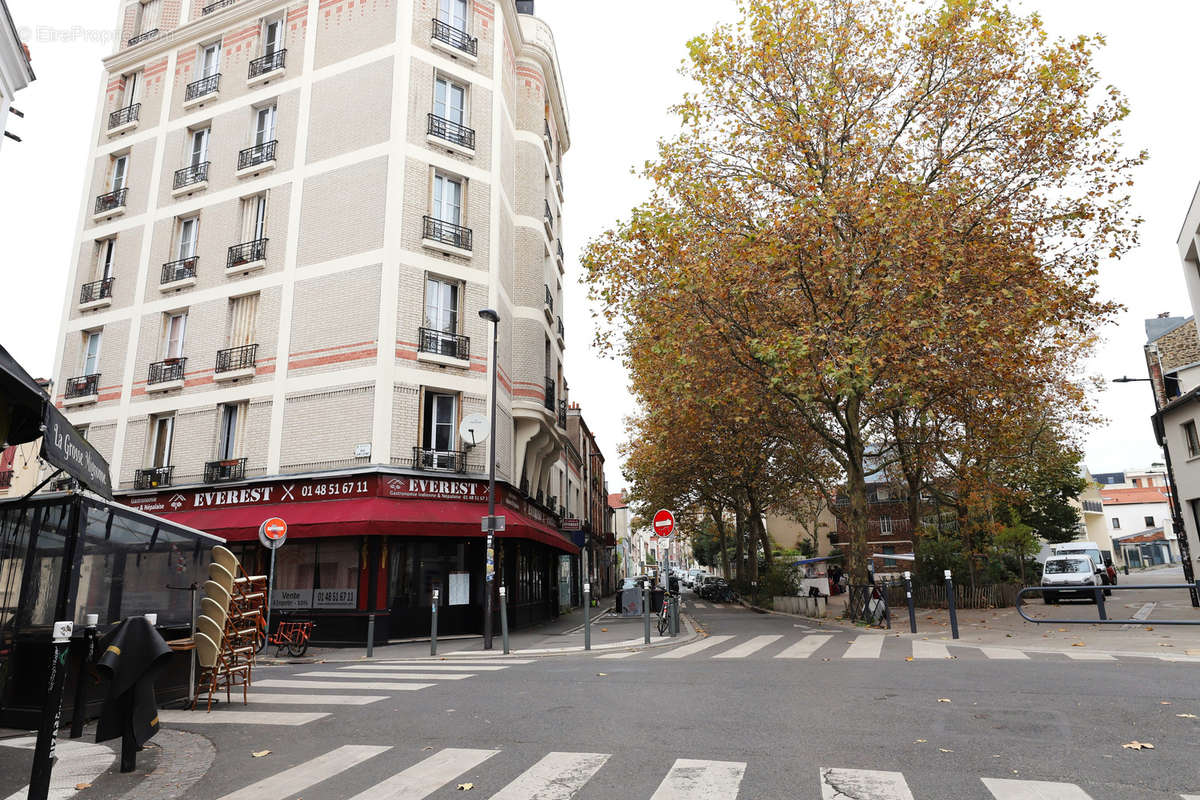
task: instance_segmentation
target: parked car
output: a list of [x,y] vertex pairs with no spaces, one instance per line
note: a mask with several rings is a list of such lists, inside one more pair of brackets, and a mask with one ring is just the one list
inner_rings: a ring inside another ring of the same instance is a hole
[[[1102,583],[1109,585],[1117,585],[1117,573],[1112,564],[1110,551],[1102,551],[1096,543],[1088,541],[1081,542],[1076,541],[1058,544],[1054,546],[1053,551],[1055,555],[1087,555],[1092,561],[1097,570],[1103,577]],[[1111,594],[1110,590],[1105,594]]]
[[734,593],[727,581],[723,578],[715,576],[707,576],[705,579],[698,592],[701,597],[711,602],[717,603],[730,602],[734,601]]
[[1057,555],[1048,557],[1043,567],[1043,575],[1041,583],[1044,604],[1056,604],[1061,597],[1079,597],[1095,600],[1095,586],[1104,582],[1094,563],[1088,555]]
[[706,573],[701,573],[693,579],[693,589],[695,593],[699,595],[703,586],[705,581],[712,577]]

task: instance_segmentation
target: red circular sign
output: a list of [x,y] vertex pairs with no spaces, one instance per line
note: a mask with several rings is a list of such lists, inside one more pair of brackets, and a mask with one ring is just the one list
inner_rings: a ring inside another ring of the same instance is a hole
[[286,537],[287,529],[287,523],[282,519],[277,517],[268,519],[263,523],[262,528],[265,536],[272,540],[278,540]]
[[671,511],[663,509],[656,512],[653,518],[653,530],[656,536],[665,538],[671,535],[675,526],[675,519]]

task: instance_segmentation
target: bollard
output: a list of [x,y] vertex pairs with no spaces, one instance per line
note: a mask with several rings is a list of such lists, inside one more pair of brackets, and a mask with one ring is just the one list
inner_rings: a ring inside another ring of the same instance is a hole
[[590,651],[591,647],[590,622],[591,602],[590,584],[585,582],[583,586],[584,626],[584,647],[585,651]]
[[[53,624],[51,659],[48,674],[48,691],[36,740],[29,787],[27,796],[28,800],[46,800],[49,795],[52,770],[56,760],[56,739],[61,715],[66,666],[66,656],[73,628],[72,621],[60,621]],[[124,769],[125,748],[122,749],[122,771],[129,771]]]
[[905,582],[907,608],[909,617],[910,627],[910,632],[914,634],[917,633],[917,626],[915,612],[915,608],[912,591],[911,572],[905,571],[903,574]]
[[948,606],[952,636],[955,640],[959,639],[958,624],[956,610],[954,588],[951,570],[948,569],[944,571]]
[[679,630],[679,610],[680,598],[678,594],[672,597],[671,610],[671,624],[672,636],[674,637],[678,636]]
[[87,623],[83,633],[83,648],[80,655],[80,661],[76,681],[72,722],[69,738],[74,739],[82,738],[83,728],[86,717],[87,693],[87,666],[91,661],[94,651],[94,644],[97,633],[98,614],[87,614],[86,619]]
[[650,595],[648,585],[643,585],[643,606],[644,628],[644,644],[650,644]]
[[502,635],[503,653],[507,656],[510,652],[507,613],[506,587],[500,585],[499,589],[500,605],[500,618]]
[[1127,561],[1123,566],[1124,573],[1127,577],[1129,574],[1129,566]]
[[367,658],[373,657],[373,645],[375,629],[375,621],[376,615],[373,613],[368,616],[367,649]]
[[1098,585],[1094,588],[1095,600],[1100,620],[1104,620],[1108,619],[1104,598],[1104,591],[1102,585]]
[[437,656],[437,611],[439,600],[439,589],[434,588],[432,594],[431,619],[431,656]]

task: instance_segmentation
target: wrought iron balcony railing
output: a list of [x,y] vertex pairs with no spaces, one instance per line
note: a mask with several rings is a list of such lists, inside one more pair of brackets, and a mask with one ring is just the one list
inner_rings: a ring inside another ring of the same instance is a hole
[[140,103],[135,103],[129,106],[124,107],[112,112],[109,116],[109,120],[108,129],[112,129],[131,122],[139,120],[140,116]]
[[470,36],[467,32],[454,27],[438,19],[433,19],[433,38],[473,56],[477,56],[478,43],[477,38]]
[[244,369],[254,368],[256,364],[257,343],[219,350],[216,359],[215,372],[220,373]]
[[111,298],[112,294],[112,286],[115,279],[111,277],[101,280],[82,284],[79,303],[83,304],[106,298]]
[[553,137],[551,133],[550,127],[547,119],[544,122],[544,136],[551,151],[553,150]]
[[185,92],[185,101],[190,101],[215,92],[219,89],[221,74],[218,73],[202,78],[187,85]]
[[232,269],[244,264],[265,260],[268,239],[264,238],[231,246],[228,250],[226,269]]
[[547,199],[544,203],[544,216],[546,224],[553,230],[554,224],[554,215]]
[[237,0],[216,0],[216,1],[202,8],[202,15],[206,15],[220,9],[234,4]]
[[8,489],[12,484],[14,471],[10,469],[5,470],[0,470],[0,489]]
[[286,61],[287,49],[280,49],[271,54],[252,60],[249,64],[248,78],[252,79],[259,76],[284,68]]
[[90,396],[98,394],[98,385],[100,377],[100,373],[93,373],[87,375],[69,378],[66,383],[64,394],[67,399]]
[[95,214],[102,214],[124,206],[126,202],[128,188],[122,188],[97,197],[95,208]]
[[147,383],[152,384],[183,380],[185,372],[186,357],[179,357],[166,359],[149,364]]
[[544,403],[547,410],[556,411],[556,381],[548,376],[545,380],[545,396]]
[[560,339],[565,339],[565,327],[561,316],[557,316],[557,334]]
[[238,170],[244,170],[274,161],[276,157],[277,140],[272,140],[240,151],[238,159]]
[[560,190],[563,186],[563,181],[561,167],[556,165],[556,181]]
[[160,283],[167,284],[196,277],[198,258],[194,256],[187,258],[165,263],[162,268]]
[[462,473],[466,471],[466,451],[444,451],[418,447],[413,447],[413,467],[417,469],[445,471]]
[[159,32],[158,27],[144,32],[128,40],[128,46],[131,47],[158,36]]
[[1101,501],[1091,500],[1084,499],[1081,503],[1082,507],[1085,512],[1098,513],[1103,513],[1103,506]]
[[561,241],[559,241],[556,246],[557,257],[560,261],[565,260],[565,257],[563,247]]
[[472,250],[472,233],[471,229],[449,222],[440,220],[429,216],[423,216],[424,226],[423,237],[444,244],[467,250]]
[[565,399],[558,402],[558,424],[560,428],[566,429],[567,425],[567,403]]
[[206,462],[204,466],[204,483],[210,483],[225,482],[244,479],[245,473],[246,458],[236,458]]
[[206,161],[201,163],[182,168],[174,172],[173,189],[177,190],[192,185],[208,181],[208,174],[210,162]]
[[550,289],[548,285],[544,285],[545,293],[545,305],[549,308],[551,313],[553,313],[554,307],[554,299]]
[[428,113],[427,134],[440,138],[457,145],[473,150],[475,146],[475,130],[441,117],[433,113]]
[[463,360],[470,360],[470,342],[469,337],[423,327],[419,329],[419,352],[433,353]]
[[170,486],[174,467],[170,466],[164,466],[135,470],[134,488],[138,490],[144,490]]

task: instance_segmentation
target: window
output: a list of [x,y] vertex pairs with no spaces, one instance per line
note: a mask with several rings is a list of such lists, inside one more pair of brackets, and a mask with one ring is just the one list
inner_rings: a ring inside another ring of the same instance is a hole
[[1153,516],[1144,516],[1144,525],[1148,528],[1155,527],[1155,521]]
[[[456,395],[427,391],[425,395],[423,437],[423,449],[436,452],[434,466],[441,468],[449,468],[453,465],[455,446],[455,430],[457,426],[457,399]],[[450,458],[442,458],[443,453]]]
[[425,326],[441,333],[454,334],[458,333],[459,303],[459,283],[440,278],[428,277],[426,285],[425,312]]
[[142,34],[158,28],[159,24],[161,7],[161,0],[146,0],[140,4],[138,11],[138,18],[136,28],[138,34]]
[[891,535],[894,531],[893,520],[890,518],[879,518],[880,535]]
[[242,242],[256,241],[265,238],[266,193],[242,199]]
[[887,502],[890,498],[889,488],[885,486],[881,486],[876,488],[876,499],[880,502]]
[[[885,558],[883,561],[883,567],[896,567],[898,564],[897,560],[889,558]],[[882,553],[885,555],[895,555],[895,546],[882,546]],[[888,520],[889,524],[892,520]]]
[[1120,519],[1117,517],[1113,517],[1111,520],[1113,529],[1121,529]]
[[462,31],[467,31],[467,0],[439,0],[438,19],[442,22]]
[[258,146],[273,141],[275,137],[276,105],[256,109],[255,120],[254,146]]
[[273,55],[282,49],[283,39],[283,20],[279,18],[267,20],[264,24],[263,33],[264,48],[263,55],[268,56]]
[[177,259],[182,260],[190,259],[195,257],[198,237],[198,217],[190,217],[179,221],[179,234],[177,252]]
[[1195,420],[1190,420],[1184,424],[1183,428],[1186,440],[1189,457],[1195,457],[1200,455],[1200,435],[1198,435]]
[[91,375],[99,372],[99,356],[101,341],[101,331],[93,331],[83,333],[83,354],[82,375]]
[[220,41],[206,46],[202,47],[199,55],[200,75],[200,79],[214,77],[219,72],[219,61],[221,46]]
[[142,72],[138,71],[122,76],[124,85],[122,96],[122,107],[127,108],[139,102],[140,101],[141,79]]
[[113,158],[111,165],[110,190],[114,192],[118,191],[126,186],[128,162],[128,155],[121,155]]
[[442,77],[437,77],[435,84],[434,107],[435,115],[459,125],[465,125],[466,113],[465,99],[467,91],[464,87]]
[[210,134],[210,128],[204,128],[192,131],[190,153],[190,166],[197,167],[208,161],[208,153]]
[[164,359],[178,359],[183,357],[184,339],[187,320],[187,311],[164,315],[164,325],[162,351]]
[[258,293],[230,299],[229,311],[228,346],[232,348],[248,345],[255,343],[256,329],[256,316],[259,297]]
[[241,435],[244,418],[244,409],[242,404],[222,404],[220,408],[220,425],[217,458],[222,461],[236,459],[241,449]]
[[97,259],[96,274],[97,280],[107,280],[113,277],[115,254],[115,247],[116,239],[114,238],[97,241]]
[[165,467],[170,465],[173,440],[174,415],[163,415],[151,418],[152,434],[152,468]]
[[462,181],[445,175],[437,174],[434,179],[433,217],[439,221],[456,225],[462,225],[462,210],[463,188]]

